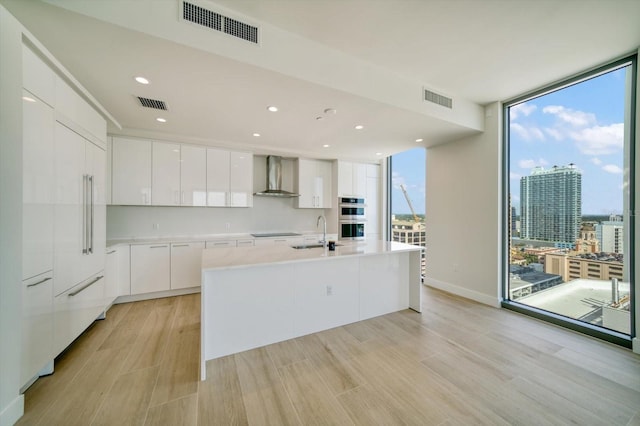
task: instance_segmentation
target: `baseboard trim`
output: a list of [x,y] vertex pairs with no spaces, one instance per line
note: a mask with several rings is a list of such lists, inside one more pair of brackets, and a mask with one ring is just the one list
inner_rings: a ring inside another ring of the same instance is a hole
[[497,297],[493,298],[485,294],[481,293],[459,286],[425,276],[424,280],[424,284],[428,286],[478,302],[487,305],[498,308],[501,308],[501,301]]
[[24,397],[21,393],[9,404],[0,412],[0,426],[12,426],[21,418],[24,413]]
[[201,289],[198,285],[198,287],[194,287],[182,289],[171,290],[155,292],[142,294],[132,295],[119,296],[113,303],[114,304],[133,302],[169,297],[196,293],[200,293]]

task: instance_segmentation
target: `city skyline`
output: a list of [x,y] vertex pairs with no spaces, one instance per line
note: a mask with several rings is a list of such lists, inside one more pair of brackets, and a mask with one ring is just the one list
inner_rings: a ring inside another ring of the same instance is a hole
[[582,172],[583,195],[582,200],[582,213],[588,215],[623,214],[625,91],[627,68],[622,68],[594,78],[513,106],[509,109],[510,127],[510,191],[513,204],[520,215],[520,198],[519,179],[530,174],[532,168],[541,167],[547,169],[572,163]]

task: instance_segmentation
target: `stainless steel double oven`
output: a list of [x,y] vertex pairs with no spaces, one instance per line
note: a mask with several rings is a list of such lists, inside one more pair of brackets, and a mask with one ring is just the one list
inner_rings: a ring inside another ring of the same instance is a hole
[[339,197],[338,201],[339,211],[339,238],[342,240],[365,240],[366,211],[366,204],[364,198],[352,197]]

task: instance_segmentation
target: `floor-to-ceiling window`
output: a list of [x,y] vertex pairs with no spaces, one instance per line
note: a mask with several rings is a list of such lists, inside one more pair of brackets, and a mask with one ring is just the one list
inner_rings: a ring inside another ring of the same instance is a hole
[[635,58],[629,58],[505,104],[505,128],[507,181],[506,232],[508,240],[505,298],[511,307],[518,306],[587,331],[625,338],[633,333],[633,303],[632,226],[633,162],[634,104]]
[[[390,222],[389,227],[391,240],[419,246],[426,247],[425,222],[425,200],[426,150],[422,148],[416,148],[393,155],[390,159],[390,174],[391,178],[390,187]],[[422,275],[425,275],[425,254],[423,251],[422,270]]]

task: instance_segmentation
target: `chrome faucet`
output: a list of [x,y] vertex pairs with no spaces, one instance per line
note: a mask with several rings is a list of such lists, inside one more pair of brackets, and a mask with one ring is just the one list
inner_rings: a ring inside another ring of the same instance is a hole
[[326,238],[326,217],[325,219],[324,215],[321,215],[317,218],[317,222],[316,227],[318,227],[322,218],[323,222],[323,239],[319,242],[323,244],[323,246],[326,246],[327,243]]

